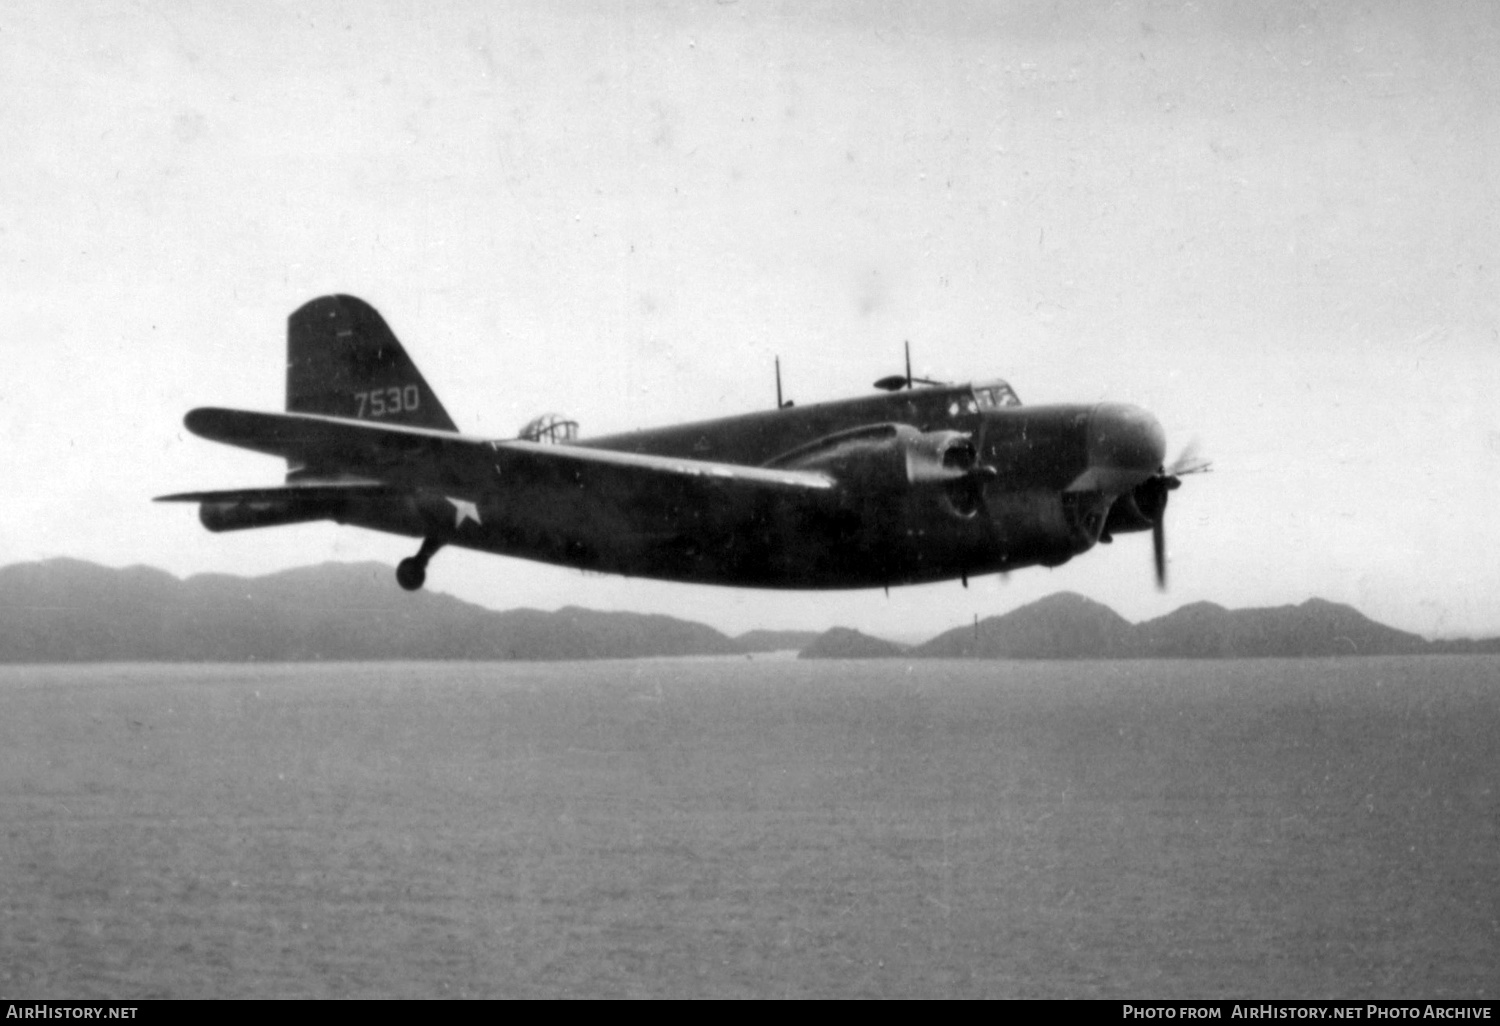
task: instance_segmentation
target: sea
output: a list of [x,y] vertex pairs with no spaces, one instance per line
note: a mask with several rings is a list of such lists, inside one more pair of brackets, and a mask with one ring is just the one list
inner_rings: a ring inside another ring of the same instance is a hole
[[809,661],[757,657],[602,662],[0,666],[0,993],[9,998],[813,998],[1491,998],[1500,997],[1500,656],[1300,660],[1067,662]]

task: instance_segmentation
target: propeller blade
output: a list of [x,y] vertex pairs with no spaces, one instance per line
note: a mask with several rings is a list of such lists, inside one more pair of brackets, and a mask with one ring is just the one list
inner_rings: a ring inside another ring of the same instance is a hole
[[1174,462],[1165,471],[1166,475],[1172,477],[1210,471],[1213,462],[1201,454],[1198,439],[1194,438],[1184,448]]
[[1165,591],[1167,583],[1165,529],[1165,514],[1170,493],[1182,485],[1178,477],[1159,474],[1138,486],[1134,496],[1137,507],[1141,514],[1150,520],[1152,525],[1153,553],[1157,589]]
[[1164,521],[1164,516],[1160,516],[1154,521],[1152,529],[1154,562],[1157,585],[1159,590],[1165,591],[1167,583]]
[[1195,437],[1182,451],[1174,462],[1137,487],[1133,496],[1137,509],[1152,523],[1153,557],[1156,581],[1159,590],[1165,591],[1167,587],[1165,524],[1165,514],[1170,493],[1181,487],[1180,475],[1204,472],[1211,468],[1211,462],[1200,454],[1198,441]]

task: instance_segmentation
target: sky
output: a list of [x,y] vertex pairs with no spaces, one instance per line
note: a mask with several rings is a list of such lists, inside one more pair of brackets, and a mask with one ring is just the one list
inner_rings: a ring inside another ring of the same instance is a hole
[[804,403],[867,394],[874,379],[899,371],[908,338],[918,374],[952,381],[1005,377],[1026,402],[1132,401],[1160,418],[1173,454],[1194,438],[1215,465],[1174,494],[1168,516],[1171,590],[1154,589],[1149,534],[1126,535],[1061,567],[885,592],[780,593],[626,580],[448,548],[432,560],[427,587],[496,608],[581,606],[686,616],[726,630],[847,626],[911,641],[1069,589],[1140,621],[1202,599],[1234,608],[1329,598],[1424,635],[1500,634],[1500,287],[1500,6],[1488,2],[1254,3],[868,2],[32,3],[10,0],[0,12],[0,123],[7,133],[0,198],[0,436],[8,486],[0,506],[0,564],[63,556],[191,573],[258,574],[328,560],[400,560],[414,541],[323,524],[212,536],[189,507],[152,504],[159,493],[277,483],[281,463],[189,436],[180,420],[195,405],[281,409],[286,314],[318,294],[352,292],[379,309],[464,432],[506,438],[538,412],[566,412],[588,436],[772,407],[777,356],[787,396]]

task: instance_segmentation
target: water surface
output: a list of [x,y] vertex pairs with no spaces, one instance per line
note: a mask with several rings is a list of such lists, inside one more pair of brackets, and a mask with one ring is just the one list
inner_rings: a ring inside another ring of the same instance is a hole
[[1496,997],[1500,943],[1500,658],[1429,657],[1221,662],[1028,663],[675,660],[556,664],[127,665],[0,667],[0,991],[23,997],[458,996]]

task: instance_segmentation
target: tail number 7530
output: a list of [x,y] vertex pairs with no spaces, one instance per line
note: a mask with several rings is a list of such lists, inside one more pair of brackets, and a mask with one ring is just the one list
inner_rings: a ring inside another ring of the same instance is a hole
[[382,389],[352,393],[358,403],[357,418],[390,416],[406,411],[414,411],[419,408],[420,400],[418,385],[412,384],[403,388],[394,386]]

